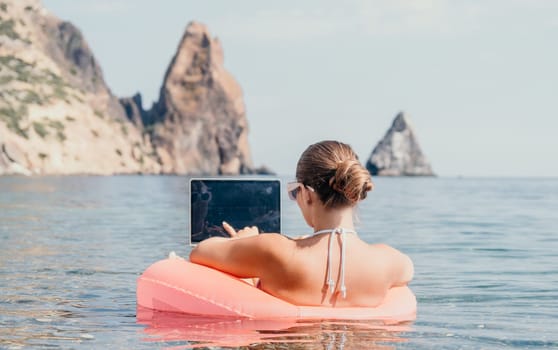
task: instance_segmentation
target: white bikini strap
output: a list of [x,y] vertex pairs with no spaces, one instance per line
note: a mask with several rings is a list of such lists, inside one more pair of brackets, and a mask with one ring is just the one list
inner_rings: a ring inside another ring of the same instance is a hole
[[330,233],[328,251],[328,263],[327,270],[326,283],[331,293],[335,292],[335,283],[332,277],[332,266],[331,251],[333,247],[333,242],[336,234],[341,234],[341,239],[340,270],[340,285],[339,290],[343,298],[346,298],[346,293],[347,289],[345,283],[345,269],[346,247],[346,233],[357,233],[352,230],[347,230],[343,228],[336,228],[334,229],[328,229],[319,231],[314,233],[314,235],[325,233]]
[[333,246],[334,238],[336,230],[331,230],[329,239],[328,254],[327,261],[328,259],[327,276],[327,284],[331,293],[335,292],[335,283],[332,277],[332,262],[331,253]]
[[341,240],[341,251],[340,260],[341,258],[340,267],[341,271],[340,272],[340,279],[341,283],[340,285],[340,289],[339,289],[344,299],[346,298],[346,291],[347,289],[345,283],[345,255],[346,249],[346,232],[344,228],[340,228]]

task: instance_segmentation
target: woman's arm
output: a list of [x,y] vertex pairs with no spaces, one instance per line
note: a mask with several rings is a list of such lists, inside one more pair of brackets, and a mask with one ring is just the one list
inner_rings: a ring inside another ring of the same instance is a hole
[[394,282],[394,286],[406,285],[413,279],[414,275],[414,266],[412,261],[409,256],[399,252],[398,262],[399,268],[399,275]]
[[406,255],[397,250],[392,248],[393,249],[392,254],[393,273],[392,286],[402,286],[406,285],[413,279],[414,273],[414,266],[412,261],[409,256]]
[[245,230],[240,231],[230,238],[218,237],[213,237],[203,241],[194,248],[190,254],[190,261],[216,269],[233,275],[242,278],[261,277],[263,271],[269,271],[277,261],[277,248],[281,243],[283,236],[276,234],[264,234],[262,235],[250,233],[246,234]]

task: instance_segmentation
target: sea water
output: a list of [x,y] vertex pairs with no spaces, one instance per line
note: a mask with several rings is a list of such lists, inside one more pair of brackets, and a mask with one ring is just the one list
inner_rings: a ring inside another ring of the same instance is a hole
[[[175,251],[178,255],[187,256],[190,250],[187,243],[188,212],[187,177],[139,176],[84,177],[0,177],[0,349],[36,348],[95,348],[128,349],[208,347],[212,348],[297,349],[403,349],[558,348],[558,179],[410,178],[377,178],[375,191],[359,206],[357,230],[365,241],[387,243],[410,255],[415,264],[416,274],[411,286],[418,299],[417,321],[389,326],[376,322],[308,322],[295,324],[265,323],[248,320],[212,319],[172,314],[153,314],[144,321],[136,309],[135,294],[136,277],[149,265]],[[284,233],[295,235],[310,233],[295,204],[284,196],[282,224]]]

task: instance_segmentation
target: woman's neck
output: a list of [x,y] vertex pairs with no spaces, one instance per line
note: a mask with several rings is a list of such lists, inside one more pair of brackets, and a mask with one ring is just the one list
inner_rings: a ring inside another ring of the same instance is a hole
[[338,228],[343,228],[347,229],[354,230],[353,217],[353,208],[349,207],[337,209],[327,209],[322,206],[315,208],[312,222],[313,226],[314,232],[317,232],[323,230]]

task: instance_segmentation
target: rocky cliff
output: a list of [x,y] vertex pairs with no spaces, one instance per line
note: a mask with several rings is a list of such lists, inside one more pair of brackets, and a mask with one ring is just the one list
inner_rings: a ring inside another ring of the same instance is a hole
[[47,174],[68,174],[79,173],[102,174],[148,172],[159,172],[161,168],[156,159],[149,140],[127,119],[123,108],[105,83],[101,69],[79,30],[70,23],[59,20],[43,8],[39,0],[0,0],[0,173]]
[[40,0],[0,0],[0,174],[20,173],[27,174],[69,174],[162,173],[193,174],[235,174],[253,172],[247,138],[248,129],[241,89],[233,78],[223,67],[223,54],[219,42],[211,37],[203,24],[190,23],[166,74],[158,102],[148,111],[142,110],[141,95],[119,100],[106,85],[101,69],[80,31],[70,23],[59,20],[42,7]]
[[408,116],[401,112],[395,118],[392,124],[381,141],[377,144],[368,160],[366,166],[372,175],[389,176],[434,176],[431,166],[421,149],[416,134]]

